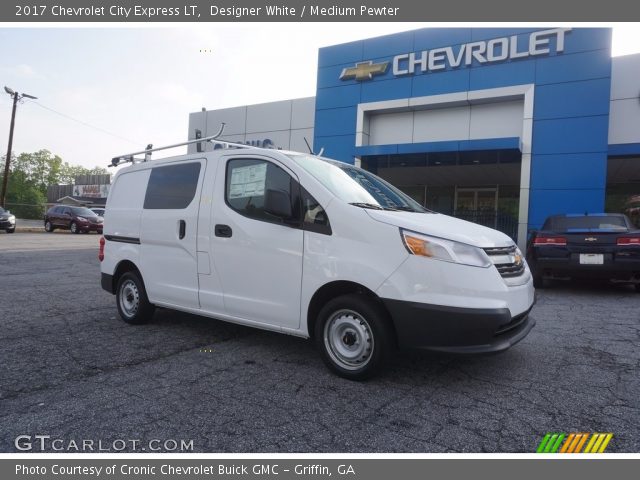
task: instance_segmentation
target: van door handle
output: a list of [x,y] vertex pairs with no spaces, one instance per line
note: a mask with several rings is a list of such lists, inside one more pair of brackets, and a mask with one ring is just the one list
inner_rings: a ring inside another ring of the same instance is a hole
[[186,231],[186,222],[183,220],[179,220],[179,239],[183,239],[185,237]]
[[214,228],[215,236],[228,238],[232,236],[232,230],[230,226],[221,224],[216,224]]

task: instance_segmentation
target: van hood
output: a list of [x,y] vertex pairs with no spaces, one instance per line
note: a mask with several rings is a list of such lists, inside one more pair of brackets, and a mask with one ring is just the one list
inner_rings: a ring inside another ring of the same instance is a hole
[[421,233],[455,241],[483,248],[500,247],[510,246],[514,244],[513,240],[502,232],[477,224],[438,213],[425,213],[394,211],[387,211],[366,209],[367,214],[373,219],[380,222]]

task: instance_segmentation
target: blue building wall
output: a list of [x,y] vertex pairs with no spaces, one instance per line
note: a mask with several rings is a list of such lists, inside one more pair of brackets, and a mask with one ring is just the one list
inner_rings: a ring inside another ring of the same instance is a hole
[[[611,29],[575,28],[566,34],[564,51],[556,54],[553,41],[550,55],[509,60],[483,65],[474,60],[472,65],[394,78],[390,64],[386,73],[364,82],[339,80],[342,70],[362,61],[391,61],[395,55],[449,46],[456,47],[469,42],[518,35],[518,45],[525,49],[532,31],[544,30],[540,28],[496,29],[470,28],[449,28],[445,29],[424,29],[324,48],[319,50],[314,143],[316,149],[324,147],[326,156],[352,163],[356,155],[413,151],[437,151],[437,145],[393,145],[355,148],[357,104],[368,102],[425,96],[525,84],[535,84],[529,210],[529,228],[538,228],[547,216],[555,213],[604,211],[608,143],[609,107],[611,80]],[[483,149],[483,142],[479,141],[476,146],[467,142],[447,142],[446,149]]]

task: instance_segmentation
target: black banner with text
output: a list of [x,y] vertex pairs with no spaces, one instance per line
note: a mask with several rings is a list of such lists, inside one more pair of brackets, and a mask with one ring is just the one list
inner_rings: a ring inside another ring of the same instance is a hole
[[94,0],[90,2],[84,0],[32,1],[18,0],[0,4],[0,21],[5,22],[361,22],[405,22],[409,21],[442,22],[540,22],[563,21],[568,22],[637,21],[640,15],[634,3],[626,0],[612,0],[603,3],[559,2],[554,0],[522,1],[502,0],[486,0],[482,2],[416,2],[412,0],[348,0],[340,2],[323,0],[308,2],[296,0],[280,0],[276,2],[261,0],[228,1],[224,0],[186,0],[181,3],[177,0],[131,1]]

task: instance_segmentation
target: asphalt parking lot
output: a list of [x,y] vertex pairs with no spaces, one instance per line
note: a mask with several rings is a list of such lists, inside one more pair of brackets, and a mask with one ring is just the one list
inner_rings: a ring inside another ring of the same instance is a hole
[[552,289],[540,290],[533,312],[538,324],[525,340],[500,356],[460,357],[437,355],[400,355],[380,377],[365,383],[354,383],[334,376],[325,368],[309,341],[160,309],[151,324],[131,327],[118,319],[114,298],[99,287],[98,235],[75,235],[59,232],[0,234],[0,452],[16,452],[15,439],[20,435],[46,435],[64,440],[58,446],[89,439],[112,445],[115,439],[139,439],[144,446],[149,439],[193,440],[193,452],[533,452],[546,432],[613,432],[608,452],[640,452],[640,297],[630,286],[556,284]]

